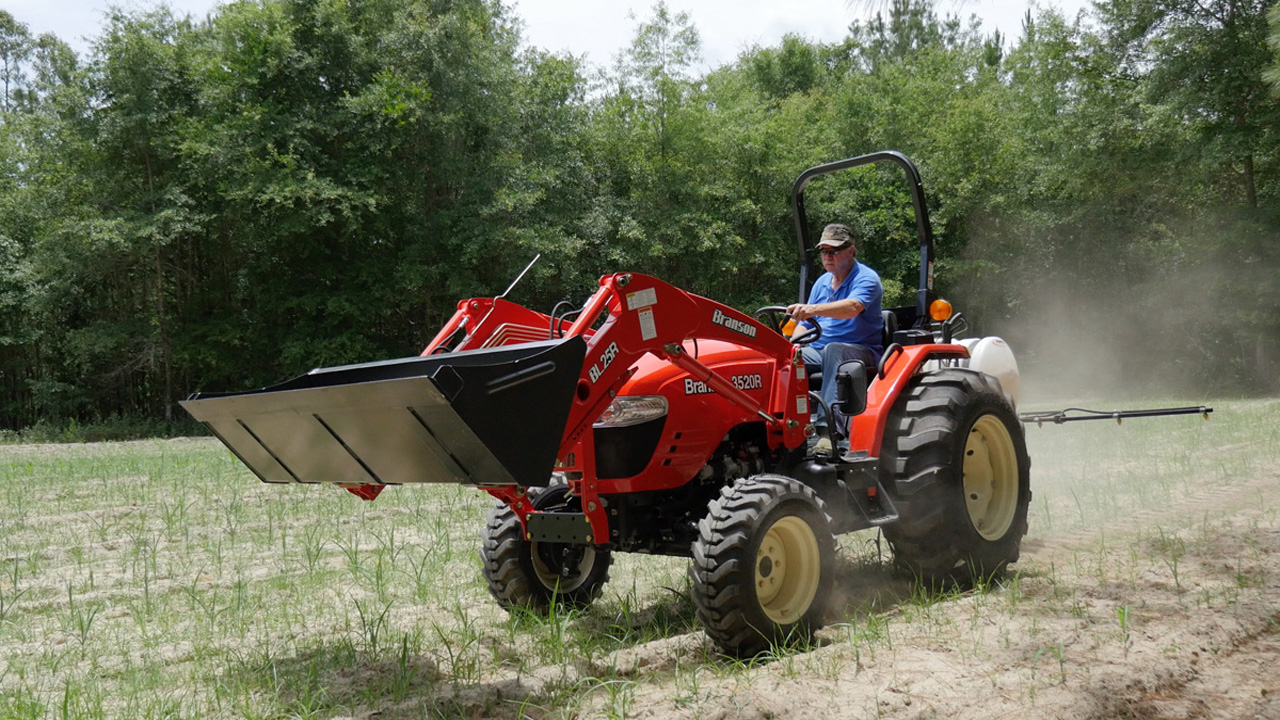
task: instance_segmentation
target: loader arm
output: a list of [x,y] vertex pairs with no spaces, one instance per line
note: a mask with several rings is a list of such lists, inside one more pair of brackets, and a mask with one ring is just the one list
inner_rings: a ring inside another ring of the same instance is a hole
[[[456,312],[421,353],[423,357],[442,354],[554,339],[563,336],[570,324],[562,319],[556,319],[500,298],[473,298],[458,302]],[[558,332],[552,333],[553,325]]]
[[[798,350],[782,335],[750,317],[721,303],[684,291],[654,277],[635,273],[618,273],[602,277],[597,291],[587,302],[577,320],[566,331],[567,337],[582,336],[586,341],[586,358],[575,391],[558,455],[563,462],[595,420],[599,418],[631,374],[631,366],[647,353],[678,366],[732,403],[767,423],[780,443],[792,448],[803,442],[808,416],[808,391]],[[755,349],[775,362],[774,383],[767,406],[762,405],[687,352],[683,343],[689,340],[719,340]],[[591,443],[581,443],[585,450]]]
[[[546,340],[554,336],[583,338],[587,351],[557,455],[563,459],[580,440],[586,429],[603,413],[630,375],[629,368],[647,353],[678,366],[728,400],[778,429],[790,447],[800,443],[808,412],[805,382],[789,383],[796,373],[783,365],[797,365],[793,347],[787,339],[753,319],[725,305],[679,289],[657,278],[636,273],[618,273],[601,277],[597,291],[587,301],[573,323],[551,317],[498,298],[476,298],[459,301],[456,312],[421,354],[425,357]],[[755,349],[779,363],[773,377],[780,379],[765,407],[691,356],[682,345],[685,340],[722,340]],[[781,399],[795,395],[788,403]]]
[[[680,368],[752,417],[766,423],[770,446],[794,448],[804,443],[809,417],[808,388],[804,365],[797,347],[777,332],[726,305],[686,292],[653,277],[636,273],[619,273],[602,277],[597,292],[589,298],[577,320],[566,331],[567,339],[585,338],[585,355],[557,452],[556,468],[565,473],[589,525],[588,543],[608,543],[614,531],[602,497],[594,453],[593,426],[633,373],[632,366],[648,353]],[[717,340],[754,349],[774,362],[769,400],[762,405],[686,351],[688,341]],[[532,507],[522,487],[488,488],[489,492],[510,506],[526,529]]]

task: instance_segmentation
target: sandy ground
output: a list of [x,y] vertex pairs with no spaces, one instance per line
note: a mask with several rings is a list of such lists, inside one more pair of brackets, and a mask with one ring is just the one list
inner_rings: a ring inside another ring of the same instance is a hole
[[[1168,507],[1136,514],[1125,529],[1028,540],[1016,579],[990,592],[943,599],[934,604],[888,600],[888,639],[859,650],[850,646],[848,625],[824,629],[818,637],[824,648],[763,666],[754,676],[729,682],[707,681],[690,711],[673,708],[671,700],[681,689],[652,682],[654,675],[690,656],[689,638],[633,649],[622,661],[634,663],[636,677],[648,677],[636,699],[633,717],[654,718],[1116,718],[1280,718],[1280,525],[1274,503],[1280,503],[1280,472],[1234,486],[1228,493],[1210,487]],[[894,584],[893,578],[851,567],[845,585]],[[1196,528],[1168,530],[1175,518],[1202,517]]]

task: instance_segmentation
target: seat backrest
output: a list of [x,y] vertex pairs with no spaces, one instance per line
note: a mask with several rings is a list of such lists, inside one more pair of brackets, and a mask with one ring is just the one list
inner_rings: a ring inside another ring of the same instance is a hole
[[886,348],[893,343],[894,334],[898,331],[898,323],[896,314],[891,310],[882,310],[884,333],[882,341],[882,347]]
[[[892,310],[882,310],[883,328],[882,347],[886,348],[893,343],[893,338],[898,329],[897,315]],[[821,390],[823,376],[820,370],[808,374],[808,382],[810,390],[817,392]],[[875,367],[867,368],[869,380],[874,378],[877,371]]]

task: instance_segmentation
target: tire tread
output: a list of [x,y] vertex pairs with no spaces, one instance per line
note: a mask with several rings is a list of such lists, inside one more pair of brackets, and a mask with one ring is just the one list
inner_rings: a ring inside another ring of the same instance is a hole
[[[753,655],[799,631],[807,636],[821,624],[828,603],[834,540],[829,531],[831,520],[826,513],[825,505],[812,488],[786,476],[766,474],[738,480],[722,489],[719,496],[709,504],[707,515],[698,524],[698,537],[692,548],[693,561],[690,566],[691,594],[700,620],[708,636],[726,653],[741,656]],[[791,627],[784,628],[758,621],[763,615],[753,593],[744,591],[744,575],[754,578],[753,542],[763,519],[773,508],[793,501],[815,509],[826,525],[817,532],[823,564],[818,594],[805,617]],[[753,623],[752,613],[758,616]]]
[[[995,576],[1020,557],[1020,542],[1027,529],[1026,512],[1030,501],[1029,464],[1021,428],[1011,402],[995,378],[969,369],[949,368],[923,375],[903,393],[888,419],[881,460],[882,481],[891,491],[900,511],[899,521],[883,529],[898,564],[929,584],[958,583],[965,584]],[[963,488],[958,493],[954,485],[963,481],[956,465],[965,441],[962,430],[987,411],[998,415],[1010,430],[1018,458],[1019,496],[1013,523],[1004,537],[997,541],[984,540],[972,528],[963,499]]]

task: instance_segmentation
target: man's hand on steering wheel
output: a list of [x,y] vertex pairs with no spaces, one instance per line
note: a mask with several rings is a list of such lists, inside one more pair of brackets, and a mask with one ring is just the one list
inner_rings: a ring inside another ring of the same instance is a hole
[[813,306],[805,303],[794,303],[786,307],[786,314],[797,322],[802,322],[816,316],[812,311]]
[[811,317],[800,322],[808,326],[803,331],[793,333],[788,340],[794,345],[807,345],[811,344],[820,338],[822,334],[822,328],[815,318]]
[[778,306],[769,306],[758,309],[755,314],[757,319],[761,319],[786,337],[785,327],[791,322],[805,322],[810,327],[802,332],[789,335],[787,340],[796,345],[807,345],[819,339],[822,333],[821,327],[811,314],[802,319],[796,317],[790,312],[792,308],[803,307],[797,304],[788,307]]
[[798,324],[803,323],[808,325],[809,329],[791,335],[790,340],[794,345],[808,345],[819,339],[822,334],[822,328],[816,319],[816,315],[810,310],[814,306],[802,303],[790,304],[786,309],[787,315]]

